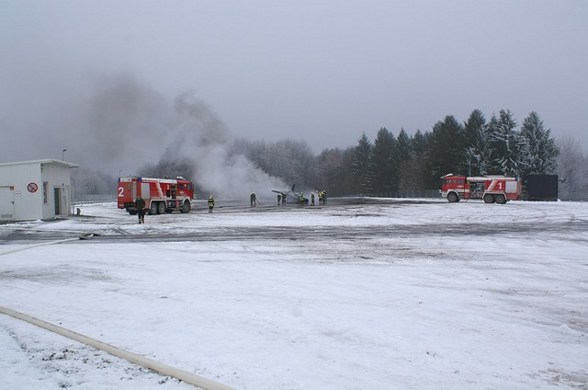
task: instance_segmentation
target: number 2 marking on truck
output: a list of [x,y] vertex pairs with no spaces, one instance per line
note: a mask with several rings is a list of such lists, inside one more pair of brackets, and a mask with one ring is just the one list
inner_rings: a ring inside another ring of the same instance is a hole
[[119,187],[118,190],[118,197],[123,197],[124,195],[124,189],[123,187]]

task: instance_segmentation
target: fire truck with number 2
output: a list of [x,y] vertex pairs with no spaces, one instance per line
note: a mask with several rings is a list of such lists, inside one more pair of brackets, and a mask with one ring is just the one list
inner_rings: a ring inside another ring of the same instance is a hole
[[126,177],[124,178],[119,178],[117,193],[117,204],[119,209],[124,209],[132,215],[137,214],[135,203],[138,197],[144,199],[146,208],[150,215],[168,213],[175,211],[179,211],[182,213],[187,213],[191,210],[194,191],[193,183],[181,177],[174,179],[149,178],[137,177]]
[[520,179],[514,177],[500,176],[487,176],[475,177],[457,176],[452,174],[448,174],[442,177],[441,195],[450,202],[458,202],[462,199],[466,200],[471,199],[480,199],[487,203],[493,203],[504,204],[510,200],[520,200],[522,188],[522,183]]

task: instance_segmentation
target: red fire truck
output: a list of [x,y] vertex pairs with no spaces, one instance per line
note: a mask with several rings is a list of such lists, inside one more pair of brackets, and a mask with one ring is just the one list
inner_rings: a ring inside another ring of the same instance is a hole
[[193,183],[181,177],[174,179],[148,178],[138,177],[128,177],[124,178],[119,178],[117,193],[118,205],[118,209],[124,209],[131,214],[136,214],[137,210],[134,203],[139,196],[145,200],[145,207],[151,215],[155,214],[170,213],[174,211],[179,211],[182,213],[187,213],[191,210],[194,191]]
[[495,203],[504,204],[510,200],[519,200],[521,195],[522,185],[521,180],[515,177],[497,176],[468,177],[464,176],[456,176],[452,174],[442,176],[441,195],[450,202],[458,202],[462,199],[481,199],[486,203]]

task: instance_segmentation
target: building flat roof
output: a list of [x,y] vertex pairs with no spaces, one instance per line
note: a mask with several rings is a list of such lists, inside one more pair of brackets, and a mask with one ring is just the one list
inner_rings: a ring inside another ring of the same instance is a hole
[[66,166],[69,168],[75,168],[79,167],[79,164],[76,164],[60,160],[54,159],[41,159],[37,160],[21,161],[16,162],[12,162],[0,163],[0,167],[5,166],[17,165],[32,164],[52,164]]

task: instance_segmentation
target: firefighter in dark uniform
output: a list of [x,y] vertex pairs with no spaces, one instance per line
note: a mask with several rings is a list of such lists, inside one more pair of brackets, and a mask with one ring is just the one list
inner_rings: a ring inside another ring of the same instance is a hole
[[326,190],[321,190],[319,193],[319,204],[321,204],[325,205],[327,200],[327,197]]
[[282,195],[280,194],[278,194],[277,197],[278,206],[280,206],[282,201]]
[[139,224],[144,223],[145,209],[145,202],[141,197],[137,197],[135,204],[136,210],[137,210],[138,220]]
[[209,213],[212,213],[213,209],[215,205],[215,203],[213,195],[211,194],[208,199],[208,203]]
[[311,206],[315,206],[315,196],[314,192],[311,192]]
[[251,193],[250,198],[250,203],[251,207],[256,207],[256,195],[255,193]]

